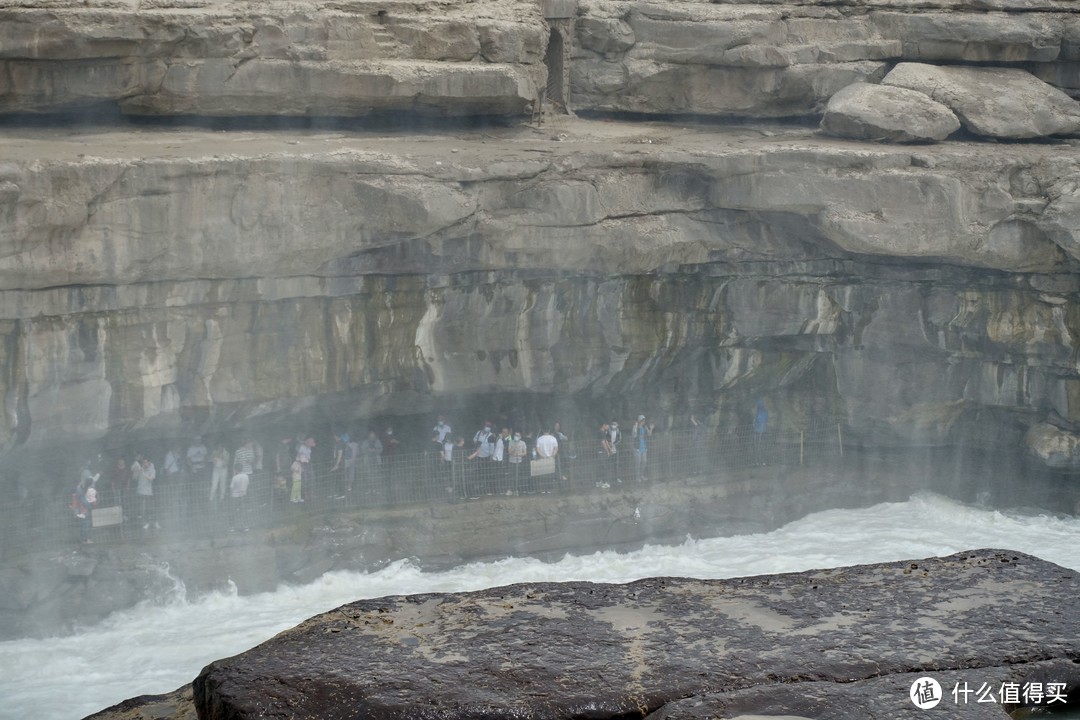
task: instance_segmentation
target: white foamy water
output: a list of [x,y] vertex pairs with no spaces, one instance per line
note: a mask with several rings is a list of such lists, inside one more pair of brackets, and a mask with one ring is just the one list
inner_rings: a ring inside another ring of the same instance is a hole
[[408,593],[473,590],[512,583],[569,580],[624,582],[657,575],[721,578],[945,555],[982,546],[1019,550],[1080,571],[1080,518],[1011,514],[965,506],[937,495],[920,494],[903,503],[887,503],[860,510],[834,510],[814,514],[769,533],[702,540],[689,539],[678,547],[648,547],[633,553],[600,552],[549,563],[526,558],[471,564],[443,572],[422,572],[408,562],[397,562],[373,574],[332,572],[312,584],[254,596],[212,595],[190,603],[179,599],[168,605],[144,605],[111,616],[98,625],[72,637],[44,640],[23,640],[0,643],[1,718],[64,720],[82,717],[132,696],[168,692],[191,681],[208,662],[243,651],[310,616],[356,599]]

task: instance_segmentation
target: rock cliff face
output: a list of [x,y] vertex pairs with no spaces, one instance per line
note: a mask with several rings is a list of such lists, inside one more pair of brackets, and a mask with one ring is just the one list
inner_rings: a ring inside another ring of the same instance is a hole
[[542,59],[547,38],[538,6],[530,2],[448,3],[377,2],[315,3],[302,8],[286,2],[196,2],[104,3],[90,7],[79,3],[41,4],[0,10],[0,62],[6,80],[0,88],[0,111],[38,113],[77,110],[104,103],[132,115],[206,115],[359,116],[391,110],[433,115],[520,114],[530,107],[544,74]]
[[[1069,93],[1080,89],[1080,17],[1071,3],[834,3],[823,5],[589,2],[578,7],[508,2],[286,4],[23,4],[0,9],[0,112],[76,113],[109,107],[128,115],[342,117],[398,112],[397,118],[503,116],[501,125],[309,129],[250,125],[229,131],[122,124],[37,129],[23,117],[0,136],[0,392],[5,400],[0,430],[9,458],[135,430],[163,434],[229,429],[322,404],[347,420],[374,413],[428,413],[475,393],[523,391],[585,398],[600,412],[650,410],[671,428],[695,410],[721,428],[746,421],[748,398],[765,395],[787,430],[835,416],[865,443],[1021,442],[1030,427],[1048,418],[1067,436],[1080,420],[1080,149],[1069,139],[992,145],[971,136],[917,149],[827,138],[811,127],[831,95],[856,81],[878,82],[898,63],[980,63],[1030,72]],[[663,114],[665,120],[546,118],[542,124],[521,124],[549,101],[582,111]],[[735,124],[704,124],[699,117],[740,118]],[[779,117],[812,118],[812,123],[768,124]]]

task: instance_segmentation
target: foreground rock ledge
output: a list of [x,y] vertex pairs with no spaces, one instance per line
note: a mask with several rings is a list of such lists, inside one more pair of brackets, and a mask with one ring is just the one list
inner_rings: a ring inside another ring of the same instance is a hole
[[[579,583],[523,584],[470,593],[389,597],[353,603],[313,618],[246,653],[210,664],[193,683],[194,703],[202,720],[266,717],[315,718],[593,718],[640,717],[658,710],[670,717],[734,717],[762,711],[818,717],[843,717],[874,702],[874,717],[915,717],[920,711],[909,700],[906,689],[919,674],[939,675],[943,684],[1020,681],[1033,672],[1066,673],[1080,653],[1080,574],[1024,554],[998,550],[981,550],[940,558],[780,575],[713,581],[659,577],[622,585]],[[1004,717],[1000,707],[953,707],[953,716],[984,717],[990,710]],[[792,683],[806,684],[803,696]]]

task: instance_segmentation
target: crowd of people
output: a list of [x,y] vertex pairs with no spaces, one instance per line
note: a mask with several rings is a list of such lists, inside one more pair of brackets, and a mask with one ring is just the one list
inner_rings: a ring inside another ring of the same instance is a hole
[[[408,486],[434,477],[445,486],[448,500],[462,500],[497,494],[548,494],[569,481],[580,452],[596,454],[589,462],[592,483],[603,490],[624,482],[619,472],[632,466],[635,482],[649,481],[649,449],[657,424],[640,413],[626,436],[616,420],[601,422],[596,431],[572,440],[558,421],[531,431],[504,417],[500,424],[485,419],[471,435],[455,433],[446,415],[438,415],[426,443],[414,437],[414,445],[424,446],[422,465],[416,465],[416,455],[404,457],[401,440],[389,425],[381,433],[370,429],[362,438],[343,432],[334,433],[328,456],[323,456],[319,474],[314,471],[313,455],[319,444],[311,434],[282,436],[268,455],[262,444],[247,434],[232,449],[224,442],[207,443],[205,437],[195,437],[185,446],[172,442],[161,457],[160,470],[145,451],[86,461],[71,496],[70,506],[80,524],[80,541],[89,543],[91,510],[99,505],[122,505],[126,518],[135,520],[144,532],[161,529],[161,514],[155,491],[163,485],[184,490],[170,494],[186,513],[207,509],[225,519],[229,531],[245,531],[249,526],[248,491],[253,487],[265,488],[283,506],[304,504],[317,495],[320,499],[358,498],[360,493],[376,494],[383,503],[409,499]],[[768,417],[763,401],[757,401],[752,426],[756,439],[765,433]],[[687,441],[691,447],[703,444],[706,426],[692,415]],[[620,453],[631,452],[632,462],[619,461]]]

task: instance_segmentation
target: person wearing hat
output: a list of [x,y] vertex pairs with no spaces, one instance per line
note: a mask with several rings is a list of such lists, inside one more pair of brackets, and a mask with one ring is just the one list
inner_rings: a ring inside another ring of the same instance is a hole
[[639,415],[632,429],[633,445],[635,457],[635,478],[637,482],[642,482],[646,481],[645,471],[647,463],[648,439],[652,434],[656,423],[646,423],[646,415]]

